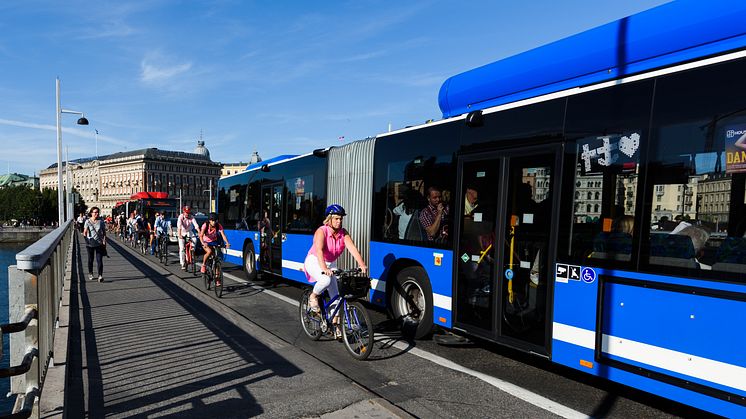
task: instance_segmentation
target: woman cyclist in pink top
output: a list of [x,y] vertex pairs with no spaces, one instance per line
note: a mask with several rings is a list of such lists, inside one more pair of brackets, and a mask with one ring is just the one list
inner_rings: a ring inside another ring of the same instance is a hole
[[[365,272],[367,268],[359,252],[350,236],[342,226],[342,219],[346,214],[344,208],[337,204],[328,206],[325,212],[326,217],[322,226],[317,229],[314,235],[313,244],[307,255],[304,264],[305,271],[315,283],[313,290],[309,298],[309,304],[312,311],[319,312],[318,296],[327,289],[331,300],[338,294],[336,277],[332,273],[332,269],[336,267],[336,261],[347,247],[361,270]],[[330,308],[330,312],[334,311],[335,302]],[[333,323],[338,324],[336,316]]]
[[225,235],[223,227],[218,221],[218,217],[216,213],[213,212],[209,214],[207,222],[203,224],[199,234],[200,241],[202,242],[205,252],[201,269],[201,273],[205,273],[206,269],[205,267],[207,260],[214,251],[211,246],[218,246],[222,244],[227,248],[230,248],[230,244]]

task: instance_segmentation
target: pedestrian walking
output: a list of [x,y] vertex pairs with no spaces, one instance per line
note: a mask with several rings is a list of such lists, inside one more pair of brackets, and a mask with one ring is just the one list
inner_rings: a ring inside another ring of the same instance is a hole
[[76,220],[76,223],[79,231],[82,233],[84,229],[84,225],[86,218],[84,213],[82,211],[79,216]]
[[97,263],[98,281],[103,283],[103,256],[107,255],[106,246],[106,227],[103,219],[99,219],[99,207],[93,207],[90,211],[88,220],[86,218],[83,234],[86,241],[86,246],[88,253],[88,266],[89,280],[94,280],[93,269],[94,256]]

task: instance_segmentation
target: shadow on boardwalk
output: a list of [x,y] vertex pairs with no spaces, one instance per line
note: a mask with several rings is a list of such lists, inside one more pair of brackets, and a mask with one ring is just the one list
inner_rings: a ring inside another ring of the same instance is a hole
[[[111,258],[105,259],[105,283],[87,281],[87,257],[85,247],[78,241],[71,286],[69,351],[65,400],[67,417],[144,417],[176,415],[180,417],[246,417],[267,413],[253,392],[275,399],[289,398],[303,388],[278,390],[288,385],[286,378],[301,374],[302,370],[275,350],[224,319],[202,302],[170,283],[166,275],[144,264],[112,240],[109,247]],[[294,385],[303,385],[302,380],[293,380]]]

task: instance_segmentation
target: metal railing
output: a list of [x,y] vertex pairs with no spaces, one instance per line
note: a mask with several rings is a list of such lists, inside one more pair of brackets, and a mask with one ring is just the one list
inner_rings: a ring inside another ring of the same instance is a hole
[[35,403],[41,392],[48,367],[53,360],[54,335],[57,323],[66,272],[72,259],[73,222],[69,221],[15,255],[17,264],[8,267],[9,311],[11,323],[0,326],[3,340],[6,334],[10,334],[10,368],[0,369],[0,377],[11,377],[11,393],[18,396],[12,413],[2,417],[7,418],[26,418],[31,416],[38,417],[38,410]]

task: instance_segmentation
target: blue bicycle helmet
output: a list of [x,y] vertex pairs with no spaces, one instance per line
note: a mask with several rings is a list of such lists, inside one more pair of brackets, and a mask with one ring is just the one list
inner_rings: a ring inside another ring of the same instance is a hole
[[341,205],[337,204],[333,204],[329,206],[328,206],[325,211],[325,216],[334,215],[346,216],[346,214],[345,210]]

